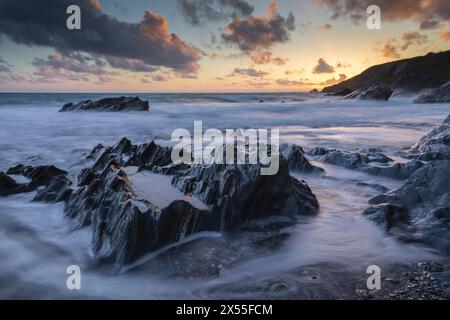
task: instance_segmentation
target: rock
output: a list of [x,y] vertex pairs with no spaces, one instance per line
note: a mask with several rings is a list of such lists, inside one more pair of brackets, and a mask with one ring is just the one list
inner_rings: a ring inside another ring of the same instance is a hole
[[149,111],[149,102],[142,100],[138,97],[120,97],[118,98],[107,98],[96,101],[88,100],[83,101],[77,104],[69,103],[63,106],[60,112],[75,111],[87,110],[106,111],[111,111],[115,112],[122,111]]
[[70,179],[65,175],[61,175],[55,177],[46,187],[38,190],[37,194],[32,201],[39,201],[44,202],[55,203],[64,201],[68,200],[72,192],[72,183]]
[[318,89],[313,89],[309,92],[312,93],[319,93]]
[[14,180],[2,172],[2,179],[4,186],[0,188],[0,195],[8,195],[33,191],[40,187],[43,187],[38,193],[35,199],[41,201],[56,202],[61,201],[68,197],[71,191],[70,188],[71,183],[68,177],[68,173],[53,166],[40,166],[34,167],[30,166],[18,165],[6,171],[10,174],[20,174],[30,179],[30,183],[18,184]]
[[394,161],[379,151],[370,149],[368,151],[356,152],[351,152],[343,151],[321,147],[315,147],[308,153],[319,161],[343,167],[349,169],[358,170],[373,175],[383,176],[395,179],[407,179],[414,172],[424,164],[421,161],[413,160],[407,163],[394,163]]
[[280,153],[288,162],[289,170],[307,173],[320,173],[325,171],[322,168],[312,165],[308,160],[305,155],[305,153],[302,147],[292,144],[282,144],[280,147]]
[[417,98],[414,102],[415,103],[450,103],[450,81],[448,81],[440,87],[432,91]]
[[113,264],[119,267],[129,264],[148,252],[164,245],[178,241],[191,234],[199,231],[202,227],[201,221],[206,213],[183,201],[177,201],[171,204],[166,208],[161,209],[145,199],[138,199],[126,174],[115,160],[111,160],[109,164],[97,171],[91,168],[83,170],[78,179],[80,187],[72,193],[65,206],[66,215],[73,220],[73,228],[78,229],[90,225],[93,231],[92,240],[92,250],[97,260],[101,262]]
[[[288,163],[282,156],[278,175],[271,176],[260,176],[261,167],[257,165],[216,165],[194,166],[175,164],[171,163],[171,148],[157,145],[153,142],[141,145],[134,145],[126,137],[111,147],[98,145],[87,157],[93,161],[92,167],[82,170],[77,179],[78,185],[72,190],[64,175],[57,175],[42,194],[38,193],[36,200],[65,200],[65,214],[72,219],[74,229],[92,226],[92,251],[97,261],[114,265],[118,267],[132,263],[145,254],[159,248],[179,241],[192,234],[202,231],[215,231],[232,229],[252,220],[273,215],[283,215],[295,217],[299,214],[317,214],[319,206],[316,198],[305,182],[297,180],[289,175]],[[138,198],[127,175],[122,168],[128,166],[136,166],[143,170],[148,170],[173,175],[172,184],[187,195],[195,195],[207,205],[208,211],[201,210],[182,200],[177,200],[164,208],[159,208],[147,200]],[[27,168],[15,168],[20,171],[29,172]],[[303,155],[299,148],[297,156]]]
[[439,160],[425,164],[412,175],[401,188],[386,194],[375,197],[370,202],[371,206],[364,213],[366,216],[380,224],[385,225],[386,230],[402,239],[418,241],[428,244],[446,253],[450,253],[450,232],[448,226],[448,221],[450,206],[450,160]]
[[20,184],[3,172],[0,172],[0,196],[7,196],[20,193],[28,192],[30,191],[28,186],[24,184]]
[[387,101],[393,95],[393,91],[388,86],[384,85],[378,85],[369,88],[363,91],[358,97],[359,100],[378,100]]
[[434,128],[431,132],[426,135],[414,146],[413,146],[409,152],[409,154],[419,160],[426,161],[439,160],[450,159],[450,114],[446,119],[441,126]]
[[186,172],[175,176],[172,180],[173,185],[186,194],[192,194],[211,207],[211,214],[208,224],[210,230],[227,230],[255,219],[277,215],[292,216],[314,214],[318,212],[319,205],[315,196],[305,182],[301,182],[289,175],[288,162],[281,156],[279,173],[272,176],[260,176],[261,165],[226,165],[194,166]]
[[349,88],[343,88],[336,91],[332,92],[326,95],[333,96],[347,96],[352,93],[355,91]]

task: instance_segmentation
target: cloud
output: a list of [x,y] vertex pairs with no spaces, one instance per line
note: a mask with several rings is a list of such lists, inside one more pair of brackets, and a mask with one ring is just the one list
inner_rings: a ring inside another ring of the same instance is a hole
[[254,9],[250,4],[243,0],[177,0],[177,4],[178,8],[185,19],[190,24],[196,26],[200,25],[208,21],[214,21],[223,20],[228,18],[247,17],[253,13]]
[[230,77],[237,76],[256,77],[263,77],[267,75],[269,75],[269,73],[259,70],[257,70],[253,68],[235,68],[231,74],[229,75]]
[[438,34],[439,38],[440,38],[445,41],[450,41],[450,29],[446,29],[448,30],[441,30]]
[[0,72],[7,72],[11,71],[10,69],[10,65],[4,60],[3,60],[1,56],[0,59]]
[[334,77],[325,81],[320,83],[321,86],[327,86],[334,85],[346,80],[347,78],[348,77],[344,74],[339,74],[339,77],[337,79],[335,78]]
[[333,67],[329,64],[322,58],[321,57],[318,61],[318,63],[314,68],[312,72],[314,74],[315,74],[334,73],[335,71]]
[[274,44],[287,42],[290,38],[290,32],[295,31],[295,17],[291,11],[286,18],[282,17],[277,11],[277,4],[273,0],[268,9],[268,17],[260,16],[251,16],[246,19],[236,19],[226,26],[227,32],[222,34],[222,40],[227,44],[236,46],[243,52],[248,53],[259,50],[266,50],[272,47]]
[[286,70],[285,73],[287,75],[297,74],[301,74],[305,73],[306,70],[302,68],[302,69]]
[[337,62],[335,68],[348,68],[352,66],[353,65],[343,62]]
[[322,25],[318,27],[318,30],[321,31],[330,31],[332,29],[332,25],[327,23],[327,24]]
[[397,59],[401,57],[401,53],[407,50],[412,46],[422,45],[428,43],[428,37],[417,32],[413,31],[414,32],[405,32],[398,40],[396,37],[392,37],[384,41],[380,41],[376,43],[375,51],[381,52],[383,57]]
[[428,41],[428,37],[419,33],[415,31],[413,32],[407,32],[402,35],[402,39],[403,43],[401,45],[401,50],[404,51],[408,49],[411,45],[421,45],[427,42]]
[[160,69],[159,67],[152,66],[145,63],[140,60],[125,58],[116,57],[110,56],[106,56],[105,58],[106,60],[112,68],[122,69],[131,71],[136,72],[152,72],[156,71]]
[[39,80],[52,81],[57,79],[75,81],[89,81],[93,75],[101,82],[109,82],[113,81],[113,76],[119,75],[119,73],[108,70],[104,67],[100,67],[94,62],[90,62],[86,59],[82,58],[77,59],[73,58],[64,57],[58,54],[53,54],[43,58],[34,58],[32,65],[37,68],[35,73],[33,74],[41,79]]
[[288,86],[290,87],[295,86],[310,85],[310,83],[306,82],[300,80],[300,81],[291,80],[283,79],[279,79],[275,81],[278,85],[283,86]]
[[269,50],[270,51],[266,51],[258,52],[250,56],[251,59],[254,64],[260,65],[272,63],[276,65],[284,65],[287,63],[288,59],[284,59],[280,57],[274,57],[272,52]]
[[166,76],[162,75],[154,75],[156,76],[152,76],[152,80],[158,82],[164,82],[169,80],[170,78]]
[[188,44],[175,34],[168,31],[169,27],[168,21],[162,16],[151,11],[145,11],[143,18],[137,23],[132,23],[121,21],[102,11],[97,0],[82,0],[76,1],[82,11],[82,29],[78,31],[72,31],[65,28],[67,16],[66,9],[74,1],[68,0],[44,0],[31,2],[8,0],[1,0],[0,5],[0,34],[6,35],[14,42],[30,46],[42,46],[55,48],[59,52],[79,51],[99,55],[138,60],[147,65],[167,67],[180,72],[195,72],[198,68],[198,62],[202,56],[202,52],[194,46]]
[[431,18],[426,20],[425,20],[420,23],[420,29],[425,30],[435,29],[439,27],[440,27],[441,23],[440,21],[433,18]]
[[394,21],[408,21],[413,20],[419,23],[421,28],[427,29],[431,26],[435,26],[437,21],[444,22],[450,20],[450,1],[446,0],[363,0],[356,1],[354,0],[315,0],[315,2],[328,7],[332,14],[332,19],[343,18],[349,18],[355,23],[359,23],[367,17],[366,10],[370,5],[377,5],[381,8],[383,20],[391,22]]

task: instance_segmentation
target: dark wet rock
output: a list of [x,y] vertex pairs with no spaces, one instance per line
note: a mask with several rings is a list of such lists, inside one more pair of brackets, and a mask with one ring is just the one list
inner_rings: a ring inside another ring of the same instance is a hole
[[319,93],[318,89],[313,89],[309,92],[312,93]]
[[312,165],[308,160],[305,155],[305,153],[302,147],[292,144],[282,144],[280,147],[280,154],[287,160],[288,164],[290,170],[295,171],[307,173],[320,173],[325,171],[322,168]]
[[432,91],[417,98],[414,102],[417,103],[450,103],[450,81],[448,81],[440,87],[436,89],[432,90]]
[[416,170],[422,167],[424,163],[420,161],[413,160],[406,163],[395,163],[391,165],[387,166],[369,166],[361,169],[364,172],[372,175],[383,176],[401,180],[406,179],[412,175]]
[[101,170],[110,163],[111,160],[115,160],[120,165],[125,167],[130,166],[140,167],[140,170],[149,170],[157,172],[167,170],[172,164],[171,156],[172,148],[158,145],[154,142],[147,143],[140,145],[132,145],[131,141],[126,138],[124,138],[111,147],[106,147],[102,145],[96,146],[91,152],[87,158],[95,160],[95,163],[92,168],[94,170]]
[[[111,147],[97,145],[87,157],[92,160],[92,166],[81,171],[77,179],[77,184],[74,188],[66,172],[52,166],[31,167],[27,166],[16,166],[9,171],[23,175],[32,181],[27,185],[39,189],[34,200],[52,202],[65,201],[65,213],[72,221],[73,230],[89,226],[92,228],[92,251],[96,260],[101,263],[113,264],[119,267],[130,264],[149,252],[179,241],[190,235],[203,231],[214,231],[232,229],[253,220],[271,216],[285,216],[289,218],[302,214],[317,214],[319,207],[317,199],[304,181],[300,181],[290,176],[288,161],[281,157],[279,173],[272,176],[261,176],[262,165],[196,165],[172,164],[171,159],[172,148],[157,145],[153,142],[141,145],[133,145],[126,137]],[[186,201],[178,200],[163,208],[159,208],[146,199],[140,199],[134,190],[132,184],[124,170],[128,166],[174,176],[172,180],[173,185],[189,196],[194,195],[205,203],[210,210],[206,211],[196,208]],[[19,186],[6,175],[1,175],[3,183],[10,190]],[[305,171],[308,164],[306,159],[301,158],[298,162]],[[298,157],[304,157],[301,147],[292,154]]]
[[359,100],[376,100],[387,101],[393,94],[393,93],[392,89],[385,85],[377,85],[379,86],[374,86],[367,89],[362,92],[358,97]]
[[450,159],[450,116],[448,116],[440,126],[435,128],[421,139],[409,152],[410,156],[414,157],[420,160],[426,161],[439,160]]
[[115,112],[122,111],[149,111],[149,102],[142,100],[138,97],[120,97],[118,98],[107,98],[96,101],[88,100],[83,101],[77,104],[69,103],[63,106],[60,112],[75,111],[85,110],[106,111],[111,111]]
[[23,184],[17,183],[14,179],[10,177],[6,174],[4,172],[0,172],[0,196],[7,196],[15,194],[27,192],[31,191],[27,184]]
[[373,175],[383,176],[395,179],[406,179],[419,168],[424,164],[420,161],[414,160],[406,163],[394,163],[393,160],[377,150],[370,149],[366,151],[356,152],[351,152],[343,151],[321,147],[315,147],[308,153],[317,160],[322,162],[360,171]]
[[65,175],[57,176],[50,182],[44,188],[38,189],[37,195],[32,199],[35,201],[40,201],[44,202],[55,203],[64,201],[68,200],[72,192],[72,183],[70,179]]
[[343,88],[329,93],[326,95],[335,96],[347,96],[351,94],[354,90],[353,90],[349,88]]
[[364,213],[367,217],[384,226],[386,230],[402,239],[410,241],[419,241],[430,245],[446,253],[450,253],[450,231],[448,221],[450,206],[450,160],[444,160],[440,161],[434,161],[426,164],[415,172],[406,182],[402,187],[397,190],[378,196],[370,200],[371,206]]
[[205,230],[205,222],[209,213],[205,211],[202,211],[194,207],[185,201],[174,201],[168,206],[160,211],[160,215],[157,226],[157,236],[159,245],[165,245],[175,243],[183,239],[187,235],[193,234]]
[[30,182],[21,184],[14,182],[16,181],[2,172],[2,178],[4,187],[0,188],[0,194],[4,188],[3,195],[9,195],[19,193],[24,193],[33,191],[40,187],[41,187],[35,199],[42,201],[55,202],[62,201],[67,198],[71,191],[70,189],[71,183],[67,172],[52,166],[39,166],[35,167],[31,166],[18,165],[6,171],[10,174],[22,175],[30,180]]
[[254,219],[276,215],[292,216],[314,214],[318,212],[319,205],[315,196],[305,182],[296,179],[290,176],[287,161],[281,156],[278,174],[271,176],[260,176],[261,165],[227,165],[193,166],[189,171],[175,176],[172,180],[173,185],[185,193],[194,195],[211,207],[210,228],[217,230],[229,229]]
[[65,208],[66,215],[73,219],[73,228],[78,229],[89,225],[93,228],[92,245],[93,253],[98,261],[106,263],[112,263],[118,266],[129,264],[148,252],[170,243],[178,241],[191,234],[199,231],[204,212],[183,201],[174,202],[166,208],[161,209],[144,199],[138,199],[126,174],[115,160],[111,160],[110,164],[99,170],[87,169],[83,170],[78,178],[79,188],[74,191],[67,202]]

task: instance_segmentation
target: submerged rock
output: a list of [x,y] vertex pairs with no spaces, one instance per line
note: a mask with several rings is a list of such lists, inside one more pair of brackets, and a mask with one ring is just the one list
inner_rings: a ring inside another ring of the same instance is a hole
[[95,101],[90,100],[86,100],[81,102],[77,104],[69,103],[64,105],[60,111],[60,112],[75,111],[85,110],[108,111],[116,112],[121,111],[149,111],[149,102],[142,100],[138,97],[121,97],[117,98],[107,98]]
[[432,90],[432,91],[417,98],[414,102],[417,103],[450,103],[450,81],[448,81],[440,87],[436,89]]
[[393,93],[392,89],[385,85],[377,85],[379,86],[374,86],[367,89],[362,92],[358,97],[359,100],[378,100],[387,101],[393,94]]

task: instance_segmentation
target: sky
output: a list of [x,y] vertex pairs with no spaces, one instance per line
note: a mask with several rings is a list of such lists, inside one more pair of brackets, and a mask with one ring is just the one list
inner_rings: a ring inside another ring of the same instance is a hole
[[[24,1],[0,0],[0,92],[250,92],[307,91],[331,85],[352,77],[376,64],[450,49],[450,0],[442,0],[185,0],[30,0]],[[367,26],[367,7],[375,4],[381,8],[381,29],[371,30]],[[67,6],[78,5],[81,11],[80,30],[68,30],[66,23],[71,14],[66,14]]]

